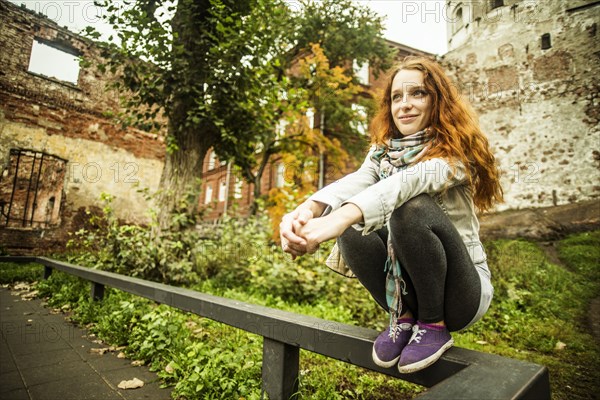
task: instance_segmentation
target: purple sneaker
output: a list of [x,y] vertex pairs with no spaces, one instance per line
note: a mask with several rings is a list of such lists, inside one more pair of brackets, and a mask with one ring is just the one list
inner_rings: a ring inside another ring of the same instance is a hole
[[441,327],[433,327],[427,324],[419,322],[413,326],[413,333],[411,339],[402,352],[398,366],[399,373],[411,373],[426,368],[438,360],[444,352],[452,346],[454,342],[449,332],[445,326]]
[[373,348],[372,357],[375,364],[382,367],[387,368],[394,366],[400,358],[402,351],[410,339],[413,325],[411,323],[403,322],[397,324],[394,330],[394,334],[390,334],[390,326],[378,336],[374,343]]

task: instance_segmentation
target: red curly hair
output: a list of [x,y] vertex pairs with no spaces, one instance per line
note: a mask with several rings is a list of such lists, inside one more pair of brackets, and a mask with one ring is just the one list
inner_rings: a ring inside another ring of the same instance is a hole
[[473,198],[476,207],[481,211],[489,210],[495,203],[503,201],[503,193],[499,180],[500,175],[495,158],[490,149],[488,140],[481,130],[476,116],[469,104],[462,99],[457,89],[438,63],[428,58],[411,56],[406,58],[390,72],[379,106],[379,110],[375,116],[371,125],[372,144],[385,145],[388,139],[401,136],[395,124],[391,111],[391,91],[393,79],[400,70],[417,70],[423,72],[425,90],[431,98],[431,120],[429,126],[436,135],[433,144],[422,161],[433,158],[441,158],[451,161],[460,161],[465,166],[469,182],[474,192]]

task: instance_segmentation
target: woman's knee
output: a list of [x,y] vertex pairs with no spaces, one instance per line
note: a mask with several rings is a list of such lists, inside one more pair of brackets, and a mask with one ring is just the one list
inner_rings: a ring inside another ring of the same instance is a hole
[[361,238],[361,233],[352,227],[347,228],[337,239],[339,246],[352,246],[356,245]]
[[432,212],[432,206],[437,207],[433,199],[427,194],[422,194],[412,198],[406,202],[400,207],[393,211],[390,220],[390,226],[395,232],[398,229],[412,229],[415,225],[419,225],[428,219]]

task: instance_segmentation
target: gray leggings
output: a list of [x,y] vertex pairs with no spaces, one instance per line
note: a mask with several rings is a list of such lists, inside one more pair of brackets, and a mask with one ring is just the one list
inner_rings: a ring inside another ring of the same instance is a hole
[[[408,201],[392,213],[389,223],[392,245],[402,266],[402,274],[406,284],[407,294],[402,296],[403,308],[402,313],[409,311],[419,320],[428,324],[444,320],[450,331],[460,330],[469,324],[477,312],[480,303],[481,285],[479,275],[457,230],[447,216],[429,195],[422,194]],[[338,245],[345,261],[364,287],[368,290],[377,303],[387,311],[385,288],[386,273],[384,267],[387,256],[386,246],[389,229],[384,228],[364,236],[353,228],[348,228],[338,239]]]

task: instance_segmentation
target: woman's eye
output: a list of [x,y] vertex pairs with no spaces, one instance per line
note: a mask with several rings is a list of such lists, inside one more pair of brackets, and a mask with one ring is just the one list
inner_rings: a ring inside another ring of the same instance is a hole
[[395,101],[399,100],[402,96],[399,94],[393,94],[392,96],[392,100]]
[[415,97],[422,97],[426,95],[427,94],[426,91],[419,89],[417,90],[416,90],[411,94]]

